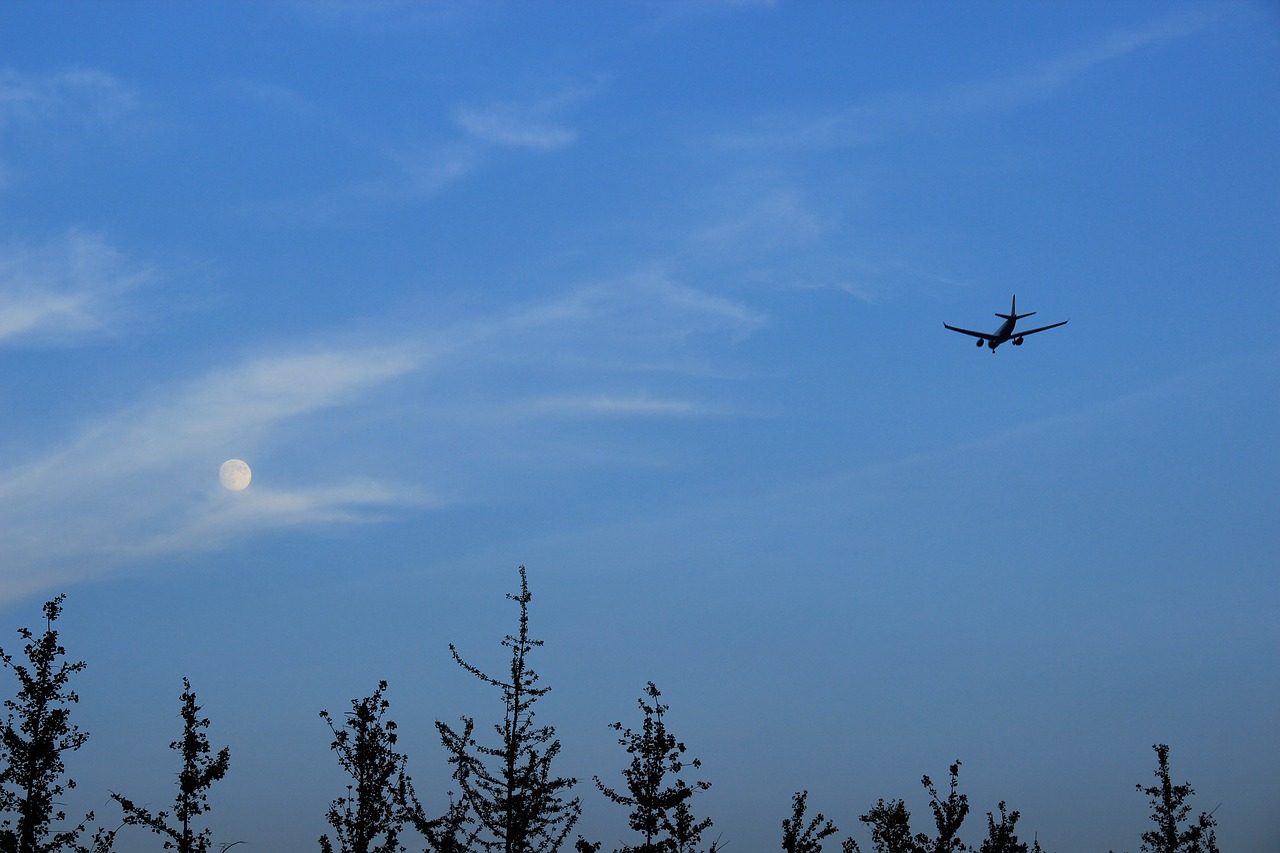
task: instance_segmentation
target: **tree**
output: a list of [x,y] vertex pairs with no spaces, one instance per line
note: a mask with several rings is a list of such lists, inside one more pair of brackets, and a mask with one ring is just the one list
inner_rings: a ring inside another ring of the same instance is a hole
[[[838,828],[820,812],[805,825],[805,815],[808,791],[794,793],[793,800],[793,810],[791,818],[782,820],[783,831],[782,848],[787,853],[821,853],[823,840],[838,832]],[[858,850],[856,842],[847,838],[841,848],[846,853],[853,853]]]
[[[169,743],[169,749],[178,750],[182,756],[182,769],[178,776],[178,790],[172,812],[162,811],[155,814],[114,791],[111,796],[124,810],[124,825],[143,826],[166,838],[162,848],[180,853],[208,853],[211,845],[211,832],[207,829],[197,832],[192,825],[193,820],[209,810],[207,792],[213,783],[223,778],[229,766],[229,749],[225,747],[212,757],[210,744],[204,731],[209,725],[209,720],[198,716],[200,709],[188,679],[184,677],[181,715],[184,723],[182,739]],[[168,821],[171,816],[176,823],[171,826]]]
[[926,849],[927,835],[913,836],[910,829],[910,814],[902,799],[887,802],[881,798],[875,807],[858,819],[871,828],[873,844],[877,853],[923,853]]
[[936,788],[927,775],[922,778],[922,783],[931,796],[930,806],[934,816],[938,837],[929,844],[927,849],[935,853],[962,853],[966,849],[958,836],[958,832],[969,811],[967,795],[958,794],[958,772],[961,762],[958,760],[949,767],[949,793],[946,800],[939,800]]
[[73,778],[62,781],[65,770],[62,754],[78,750],[89,737],[70,721],[70,706],[78,703],[79,696],[67,686],[71,676],[85,669],[84,661],[70,663],[63,659],[66,653],[53,626],[60,615],[65,594],[43,604],[47,630],[37,640],[27,627],[17,631],[26,643],[24,649],[29,665],[14,662],[12,656],[0,649],[0,661],[17,676],[21,689],[15,698],[3,702],[8,716],[0,728],[0,758],[5,762],[0,774],[0,813],[11,815],[0,822],[0,853],[46,853],[73,848],[87,821],[94,819],[91,812],[82,823],[70,829],[55,833],[51,824],[66,820],[64,811],[56,807],[59,796],[76,786]]
[[1153,810],[1151,816],[1157,828],[1142,834],[1142,850],[1151,853],[1218,853],[1214,828],[1217,824],[1211,813],[1201,813],[1196,822],[1182,829],[1181,825],[1192,810],[1187,800],[1195,792],[1189,784],[1173,785],[1170,776],[1168,759],[1170,747],[1165,744],[1154,744],[1158,759],[1158,767],[1155,773],[1159,784],[1152,786],[1136,785],[1137,790],[1150,798]]
[[[330,746],[337,754],[339,763],[353,781],[347,787],[347,795],[333,800],[326,819],[333,828],[341,853],[396,853],[405,849],[398,842],[410,781],[405,771],[406,757],[395,750],[397,735],[395,721],[382,719],[390,704],[383,696],[388,684],[384,679],[370,697],[351,700],[352,710],[347,712],[345,724],[339,729],[327,711],[319,712],[335,737]],[[328,836],[324,835],[318,840],[323,853],[333,853],[334,847]]]
[[[628,824],[644,838],[639,845],[622,848],[618,853],[660,853],[694,851],[700,842],[701,834],[713,824],[709,818],[699,821],[693,818],[687,803],[695,792],[708,789],[711,784],[701,780],[689,785],[679,775],[686,763],[694,768],[702,767],[698,758],[685,762],[686,747],[667,730],[664,716],[670,707],[658,701],[662,694],[651,680],[645,690],[648,702],[642,697],[637,701],[644,717],[640,732],[624,729],[621,722],[611,723],[610,728],[623,733],[618,742],[631,757],[630,765],[622,771],[628,792],[622,793],[605,785],[598,777],[594,777],[595,785],[611,802],[632,808]],[[576,848],[580,851],[597,850],[600,844],[591,844],[580,838]],[[667,780],[668,774],[675,779],[670,784]],[[714,852],[718,847],[713,843],[710,850]]]
[[933,813],[938,836],[932,839],[926,833],[910,834],[910,814],[902,800],[886,803],[882,798],[870,812],[859,818],[872,828],[873,841],[879,853],[961,853],[966,849],[958,836],[958,832],[969,810],[967,795],[958,793],[958,773],[961,762],[957,761],[950,766],[950,791],[945,801],[939,798],[937,790],[929,776],[922,776],[922,784],[931,796],[930,806]]
[[527,657],[543,641],[531,639],[528,632],[528,605],[531,599],[524,566],[519,567],[521,592],[505,596],[518,604],[520,612],[518,634],[506,636],[501,644],[511,652],[508,680],[492,677],[463,659],[451,643],[449,648],[457,664],[481,681],[500,690],[504,708],[503,722],[493,725],[500,742],[497,746],[479,745],[474,737],[474,718],[463,716],[460,731],[440,721],[435,722],[460,789],[461,808],[479,824],[471,838],[486,851],[502,850],[506,853],[554,853],[564,841],[580,816],[580,801],[576,798],[566,802],[561,796],[577,782],[575,778],[553,777],[550,767],[561,749],[552,727],[535,725],[534,704],[551,689],[538,686],[538,678]]
[[[992,812],[987,812],[988,836],[980,845],[979,853],[1028,853],[1028,844],[1020,841],[1015,833],[1016,824],[1021,814],[1016,810],[1006,813],[1006,803],[1002,800],[998,805],[1001,820],[997,823]],[[1038,839],[1035,843],[1035,850],[1039,853]]]

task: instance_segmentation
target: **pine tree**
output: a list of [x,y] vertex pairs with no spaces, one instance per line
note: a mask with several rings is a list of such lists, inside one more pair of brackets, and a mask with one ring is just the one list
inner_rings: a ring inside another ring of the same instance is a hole
[[0,759],[5,763],[0,772],[0,813],[10,815],[0,822],[0,853],[48,853],[75,848],[77,838],[93,815],[69,830],[55,832],[52,823],[66,820],[65,812],[56,807],[59,796],[76,786],[74,779],[64,779],[63,753],[77,751],[89,737],[70,721],[70,706],[78,703],[78,695],[67,686],[71,676],[85,669],[84,661],[72,663],[62,660],[66,653],[53,626],[60,615],[65,594],[45,603],[46,631],[37,640],[29,629],[21,628],[18,633],[26,642],[24,649],[28,664],[15,663],[12,656],[0,649],[0,661],[17,676],[21,689],[15,698],[3,702],[8,716],[0,728]]
[[529,654],[543,642],[529,638],[528,605],[531,599],[524,566],[519,567],[521,592],[505,596],[518,604],[520,612],[518,634],[505,636],[502,645],[511,652],[508,680],[492,677],[463,659],[451,643],[449,648],[457,664],[481,681],[499,689],[503,698],[504,720],[493,727],[499,739],[499,746],[482,746],[474,739],[474,718],[462,717],[460,731],[438,720],[436,724],[460,790],[461,807],[479,824],[471,838],[485,850],[509,853],[555,853],[580,816],[580,801],[576,798],[566,802],[562,797],[578,780],[552,776],[551,767],[561,748],[553,727],[535,725],[534,704],[551,689],[538,686],[538,676],[528,662]]
[[1143,833],[1141,850],[1151,853],[1218,853],[1215,831],[1216,822],[1211,813],[1201,813],[1196,822],[1182,829],[1181,825],[1192,811],[1187,799],[1195,793],[1190,784],[1172,785],[1168,760],[1170,747],[1165,744],[1152,745],[1158,756],[1158,767],[1155,773],[1159,784],[1152,786],[1137,784],[1136,789],[1150,798],[1153,810],[1151,816],[1157,828]]
[[[198,716],[200,709],[188,679],[184,677],[181,715],[184,723],[182,739],[169,743],[169,748],[181,752],[183,764],[178,777],[178,790],[172,812],[162,811],[154,814],[122,795],[112,792],[111,796],[124,810],[124,825],[146,827],[165,838],[163,848],[181,853],[208,853],[211,845],[211,832],[207,829],[196,831],[192,821],[209,810],[207,792],[213,783],[223,778],[229,766],[229,749],[225,747],[212,757],[210,744],[204,731],[209,725],[209,720]],[[168,823],[170,816],[175,820],[174,826]]]
[[[390,703],[383,697],[388,682],[380,681],[374,693],[369,697],[351,700],[352,710],[347,712],[345,724],[339,729],[327,711],[319,712],[335,737],[330,746],[337,753],[339,763],[353,781],[347,787],[347,795],[334,800],[327,813],[327,821],[333,827],[340,853],[396,853],[405,849],[398,841],[408,797],[410,781],[405,771],[406,757],[395,750],[397,735],[395,721],[383,719]],[[333,842],[325,835],[318,840],[323,853],[334,853]]]

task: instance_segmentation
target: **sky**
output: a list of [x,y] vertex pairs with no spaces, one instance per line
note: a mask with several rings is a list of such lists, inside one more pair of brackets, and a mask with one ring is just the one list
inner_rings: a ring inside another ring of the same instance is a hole
[[[500,700],[453,663],[449,643],[481,668],[500,670],[522,564],[528,568],[536,671],[552,690],[537,707],[564,745],[555,769],[579,780],[582,834],[610,845],[629,841],[625,810],[604,801],[590,778],[617,787],[626,758],[609,723],[638,724],[637,700],[652,679],[710,789],[693,804],[731,851],[776,850],[794,791],[872,850],[861,816],[880,799],[905,798],[920,831],[931,823],[920,776],[942,780],[956,758],[973,811],[961,838],[976,846],[1001,799],[1048,851],[1136,850],[1147,827],[1156,743],[1169,743],[1174,780],[1193,784],[1195,811],[1215,809],[1224,851],[1274,851],[1280,681],[1280,450],[1280,7],[1270,2],[818,2],[421,3],[320,1],[256,3],[0,3],[0,646],[13,654],[47,598],[67,594],[59,630],[70,659],[85,661],[74,718],[91,738],[68,762],[71,812],[117,818],[108,790],[157,806],[172,800],[182,678],[188,676],[232,767],[211,794],[214,840],[277,853],[315,850],[328,805],[345,784],[319,711],[341,713],[383,679],[414,780],[430,804],[451,787],[434,721],[499,721]],[[942,325],[994,330],[1015,293],[1027,323],[1071,322],[993,353]],[[232,457],[253,467],[247,490],[222,489],[217,468]],[[134,830],[119,850],[157,850],[158,839]]]

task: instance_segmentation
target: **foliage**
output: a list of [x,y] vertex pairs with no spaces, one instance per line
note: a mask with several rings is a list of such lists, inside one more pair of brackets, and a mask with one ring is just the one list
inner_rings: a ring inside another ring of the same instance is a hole
[[[875,807],[858,819],[869,825],[872,831],[872,839],[877,853],[922,853],[926,849],[923,841],[918,841],[916,836],[912,835],[910,828],[910,815],[902,799],[888,802],[880,798]],[[922,834],[919,839],[928,839]]]
[[76,786],[73,779],[62,780],[65,769],[62,753],[77,751],[89,737],[70,721],[70,706],[79,702],[77,694],[67,686],[71,676],[85,669],[86,663],[61,660],[66,654],[52,625],[60,616],[64,594],[45,603],[46,631],[37,640],[26,627],[17,631],[26,642],[24,649],[29,666],[16,661],[0,648],[0,661],[17,676],[21,689],[15,698],[3,702],[8,716],[0,728],[0,750],[4,765],[0,772],[0,813],[11,815],[0,822],[0,853],[48,853],[75,848],[76,840],[93,814],[87,815],[85,821],[67,831],[55,832],[51,824],[66,820],[65,811],[56,808],[59,796]]
[[[333,800],[327,813],[327,820],[333,828],[341,853],[396,853],[405,849],[398,841],[410,781],[405,771],[406,757],[395,749],[397,738],[395,721],[382,719],[390,704],[383,696],[388,684],[384,679],[371,696],[351,700],[352,710],[347,712],[344,726],[338,729],[328,711],[319,712],[334,736],[331,747],[337,754],[339,763],[353,781],[347,787],[347,795]],[[334,847],[328,836],[318,839],[323,853],[333,853]]]
[[[644,718],[639,732],[624,728],[619,721],[609,727],[622,733],[618,742],[631,757],[630,764],[622,771],[628,793],[622,793],[605,785],[597,776],[594,783],[609,801],[632,808],[628,825],[644,837],[640,845],[625,847],[618,853],[661,853],[696,850],[703,832],[712,825],[710,818],[696,822],[687,804],[695,792],[708,789],[711,783],[696,781],[691,786],[678,776],[686,764],[683,756],[687,748],[667,730],[664,716],[670,707],[658,701],[662,694],[651,680],[645,690],[648,702],[643,697],[637,701]],[[597,850],[600,844],[591,844],[580,838],[577,845],[578,851]],[[694,759],[686,763],[700,769],[700,760]],[[667,784],[667,774],[675,778],[673,783]],[[710,849],[716,851],[714,842]]]
[[886,803],[882,798],[872,810],[859,818],[872,828],[873,842],[878,853],[962,853],[966,849],[957,834],[969,810],[967,795],[958,793],[958,773],[961,762],[957,761],[950,766],[950,790],[945,800],[939,799],[937,790],[929,776],[922,776],[922,784],[932,797],[930,803],[938,835],[932,839],[926,833],[910,834],[910,815],[902,799]]
[[[527,661],[531,651],[543,643],[528,636],[528,604],[531,599],[524,566],[520,567],[521,592],[505,596],[518,604],[520,612],[518,634],[505,636],[502,645],[511,651],[508,681],[492,677],[464,660],[451,643],[450,648],[456,662],[479,680],[500,690],[504,708],[503,722],[493,725],[500,742],[498,746],[479,745],[474,737],[474,719],[463,716],[460,731],[438,720],[436,724],[460,790],[461,808],[479,824],[469,838],[487,851],[501,850],[505,853],[552,853],[559,848],[580,816],[580,801],[576,798],[566,802],[561,796],[577,782],[575,778],[552,777],[551,766],[561,747],[551,726],[535,726],[533,706],[551,688],[538,686],[538,676]],[[462,820],[454,815],[455,828]]]
[[[1028,844],[1020,841],[1015,833],[1016,824],[1021,814],[1016,810],[1006,813],[1006,803],[1002,800],[998,805],[1000,820],[997,824],[993,812],[987,812],[988,836],[981,844],[978,853],[1028,853]],[[1035,853],[1039,853],[1040,849],[1037,840],[1034,847]]]
[[[805,816],[808,791],[794,793],[792,817],[782,822],[783,831],[782,848],[787,853],[821,853],[823,840],[838,832],[838,828],[820,812],[806,825]],[[842,846],[845,853],[851,853],[858,850],[856,843],[851,839],[846,839]]]
[[[181,853],[208,853],[211,843],[211,833],[207,828],[198,832],[192,827],[192,821],[209,810],[207,792],[213,783],[223,778],[229,766],[229,749],[225,747],[212,757],[210,744],[204,731],[209,725],[209,720],[198,716],[200,709],[188,679],[184,677],[181,715],[184,723],[182,739],[169,743],[169,748],[180,751],[182,758],[182,768],[178,777],[178,790],[172,812],[163,811],[153,814],[146,808],[115,792],[110,795],[123,809],[125,825],[146,827],[165,838],[163,848]],[[175,826],[168,823],[170,816],[176,821]]]
[[1180,825],[1192,811],[1187,799],[1195,793],[1190,784],[1172,785],[1168,764],[1169,746],[1165,744],[1154,744],[1158,759],[1158,767],[1155,773],[1159,784],[1152,786],[1136,785],[1137,790],[1150,798],[1152,809],[1151,817],[1157,828],[1142,834],[1142,850],[1151,853],[1218,853],[1214,828],[1217,824],[1211,813],[1201,813],[1195,823],[1181,830]]

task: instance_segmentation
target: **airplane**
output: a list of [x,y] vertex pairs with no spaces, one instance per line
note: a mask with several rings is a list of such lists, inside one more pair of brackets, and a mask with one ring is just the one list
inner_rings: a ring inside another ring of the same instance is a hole
[[944,328],[977,338],[976,346],[980,347],[986,344],[993,353],[1000,344],[1012,340],[1013,345],[1021,346],[1025,337],[1032,334],[1065,325],[1069,321],[1065,320],[1057,323],[1025,331],[1014,331],[1017,320],[1031,316],[1036,312],[1021,314],[1016,313],[1016,296],[1015,294],[1009,314],[996,313],[996,317],[1002,317],[1005,321],[994,333],[982,333],[960,328],[944,323]]

